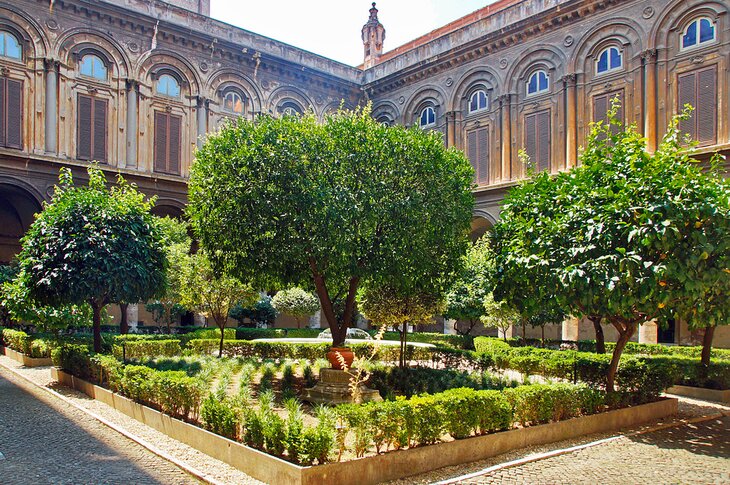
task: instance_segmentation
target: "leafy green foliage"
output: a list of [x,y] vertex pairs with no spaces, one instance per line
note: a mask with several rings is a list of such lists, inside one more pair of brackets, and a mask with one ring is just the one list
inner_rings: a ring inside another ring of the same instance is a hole
[[501,333],[506,341],[506,334],[509,328],[517,324],[520,320],[520,315],[510,304],[505,301],[495,301],[492,293],[486,295],[483,303],[484,311],[484,315],[480,318],[486,328],[497,328]]
[[301,319],[312,315],[319,310],[319,301],[316,296],[298,287],[294,287],[289,289],[279,291],[274,296],[271,303],[277,312],[289,315],[295,317],[297,324],[297,328],[301,328]]
[[[341,344],[354,317],[356,292],[360,283],[385,283],[405,289],[415,275],[452,273],[465,250],[473,200],[471,189],[473,171],[462,152],[445,149],[439,135],[401,127],[386,127],[372,119],[368,109],[334,114],[320,124],[312,114],[300,117],[260,118],[255,122],[241,120],[208,137],[191,170],[189,215],[203,246],[209,250],[216,266],[226,268],[242,280],[260,282],[260,286],[298,286],[316,289],[324,315],[333,331],[334,344]],[[342,312],[335,311],[340,301]]]
[[[245,307],[241,302],[237,302],[231,309],[229,313],[230,317],[238,321],[240,325],[246,324],[245,319],[250,320],[250,325],[258,325],[273,326],[278,313],[272,304],[272,298],[267,295],[262,295],[259,299],[252,307],[248,302]],[[256,337],[260,339],[265,337]],[[263,329],[255,329],[258,330],[265,330]]]
[[645,141],[632,126],[622,131],[600,123],[594,126],[581,159],[581,166],[555,175],[541,173],[510,191],[505,199],[500,221],[494,229],[500,283],[497,287],[497,298],[505,298],[518,308],[539,309],[546,295],[551,295],[558,305],[575,316],[601,316],[618,330],[619,338],[608,373],[608,388],[612,389],[621,352],[639,324],[655,319],[662,325],[669,318],[684,318],[696,327],[728,321],[730,275],[727,271],[730,254],[730,186],[717,170],[704,171],[681,146],[675,118],[658,150],[652,154],[645,152]]
[[469,326],[463,333],[469,335],[485,313],[484,301],[493,289],[495,273],[494,255],[491,249],[488,237],[482,237],[469,249],[464,257],[463,269],[454,281],[446,295],[445,318],[468,322]]
[[88,170],[89,180],[88,186],[74,186],[70,169],[62,169],[51,201],[37,217],[22,240],[23,248],[19,256],[19,279],[28,290],[31,299],[43,305],[82,305],[88,302],[92,307],[96,351],[101,350],[100,331],[100,315],[102,307],[111,302],[143,301],[155,296],[164,289],[166,261],[162,243],[162,236],[150,212],[153,202],[145,200],[145,196],[119,176],[115,185],[108,189],[103,171],[91,166]]

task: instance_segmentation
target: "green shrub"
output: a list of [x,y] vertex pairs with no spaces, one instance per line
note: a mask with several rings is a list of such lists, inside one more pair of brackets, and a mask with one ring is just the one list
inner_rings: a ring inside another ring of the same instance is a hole
[[26,332],[10,329],[3,329],[3,340],[6,346],[15,351],[28,355],[30,355],[30,344],[32,339]]
[[91,357],[92,353],[89,346],[80,344],[64,344],[52,350],[51,357],[54,365],[71,374],[82,379],[97,381],[94,378],[95,373],[92,369],[92,364]]
[[213,394],[209,394],[207,398],[203,401],[200,414],[205,428],[212,432],[233,440],[238,440],[239,436],[239,430],[241,423],[241,417],[229,400],[219,400]]
[[169,357],[180,355],[182,351],[179,339],[171,339],[139,340],[125,340],[121,343],[113,345],[113,353],[115,357],[120,358],[126,357],[126,359],[141,359],[160,356]]

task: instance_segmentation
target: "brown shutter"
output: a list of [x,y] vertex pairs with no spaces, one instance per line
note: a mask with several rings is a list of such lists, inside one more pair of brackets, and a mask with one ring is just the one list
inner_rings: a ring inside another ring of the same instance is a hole
[[525,138],[525,150],[534,168],[536,168],[538,163],[537,156],[536,118],[537,118],[536,114],[526,115],[524,120]]
[[488,128],[487,127],[476,130],[477,159],[476,160],[478,181],[479,185],[487,185],[489,182],[489,156],[488,133]]
[[168,118],[167,114],[159,112],[155,112],[154,150],[154,171],[159,172],[165,172],[167,164],[167,132]]
[[6,78],[0,77],[0,146],[5,146],[6,144],[7,127],[6,112],[7,112],[6,107],[7,102],[6,91]]
[[538,159],[535,164],[538,171],[550,170],[550,153],[551,127],[550,112],[548,109],[537,114],[537,125],[538,135],[537,133],[538,144],[537,153]]
[[92,98],[84,95],[78,95],[78,116],[77,155],[79,160],[91,160],[92,156]]
[[93,159],[102,162],[107,162],[107,100],[95,98],[93,101],[93,134],[92,138],[93,150]]
[[181,142],[180,138],[181,130],[181,117],[170,115],[168,118],[168,141],[169,145],[168,150],[168,157],[167,172],[173,174],[180,174],[180,164]]
[[22,116],[23,112],[22,105],[22,81],[7,79],[6,96],[6,124],[7,122],[5,146],[12,148],[22,149]]
[[[685,104],[689,104],[695,108],[697,107],[696,92],[696,77],[695,72],[692,72],[678,76],[678,112],[682,112],[684,108]],[[693,111],[691,118],[680,122],[679,127],[680,131],[684,134],[688,134],[695,140],[697,136],[695,126],[695,122],[697,114]]]
[[477,145],[477,134],[475,130],[473,130],[468,132],[467,137],[467,145],[468,157],[474,170],[474,182],[477,183],[479,182],[478,169],[477,156],[478,158]]
[[605,94],[599,95],[593,97],[593,122],[605,121],[607,115],[608,107],[608,96]]
[[695,111],[697,140],[700,144],[709,145],[716,143],[717,122],[717,104],[716,97],[717,89],[716,85],[717,77],[716,66],[712,66],[711,68],[702,70],[697,73],[697,83],[698,87],[697,98],[697,105]]

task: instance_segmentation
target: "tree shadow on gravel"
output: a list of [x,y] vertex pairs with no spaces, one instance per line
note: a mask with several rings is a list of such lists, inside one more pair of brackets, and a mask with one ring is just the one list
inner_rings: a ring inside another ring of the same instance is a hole
[[665,449],[682,449],[694,454],[730,459],[730,416],[694,424],[689,424],[649,433],[628,437],[635,442],[655,446]]

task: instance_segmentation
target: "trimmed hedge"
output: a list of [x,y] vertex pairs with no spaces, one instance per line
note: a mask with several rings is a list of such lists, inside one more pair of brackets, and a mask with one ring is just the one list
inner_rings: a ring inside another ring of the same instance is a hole
[[137,359],[141,359],[151,357],[171,357],[180,355],[182,351],[180,339],[131,340],[129,339],[120,339],[113,347],[113,354],[116,358]]
[[0,328],[0,342],[5,346],[16,351],[24,354],[32,358],[47,358],[51,356],[51,351],[57,344],[55,340],[43,338],[38,338],[37,336],[29,335],[22,331],[4,328]]
[[[567,350],[555,350],[530,347],[513,347],[499,339],[480,337],[475,340],[475,345],[484,365],[499,369],[512,369],[527,375],[537,374],[576,382],[581,381],[597,388],[605,388],[605,381],[611,358],[611,354],[599,354]],[[730,362],[722,361],[712,362],[707,370],[703,369],[698,360],[687,357],[667,355],[660,356],[634,355],[623,355],[616,377],[617,384],[624,394],[632,394],[631,399],[635,402],[646,402],[654,399],[671,385],[682,384],[715,389],[730,389]]]
[[208,389],[200,379],[188,376],[185,371],[159,371],[146,366],[134,365],[124,365],[111,355],[93,354],[88,346],[76,344],[63,344],[52,351],[53,364],[75,376],[106,387],[136,401],[150,406],[174,417],[185,420],[196,420],[203,396]]
[[371,445],[377,452],[436,443],[447,434],[456,439],[510,429],[516,420],[524,426],[571,418],[576,416],[595,413],[605,408],[605,394],[591,389],[584,385],[562,384],[521,386],[503,391],[462,388],[453,389],[437,394],[424,394],[408,399],[400,398],[394,401],[372,402],[360,405],[352,404],[337,406],[337,412],[355,436],[354,442],[359,444],[355,451],[358,456]]

